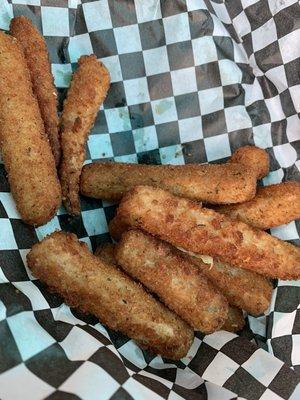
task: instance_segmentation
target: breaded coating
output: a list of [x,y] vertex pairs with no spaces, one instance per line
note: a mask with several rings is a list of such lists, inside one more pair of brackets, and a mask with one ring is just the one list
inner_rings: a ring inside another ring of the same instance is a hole
[[235,151],[229,161],[233,163],[238,163],[243,165],[249,169],[255,172],[257,179],[260,179],[268,175],[269,171],[269,156],[267,152],[263,149],[259,148],[255,146],[243,146]]
[[70,214],[76,215],[80,214],[79,183],[82,166],[85,159],[85,146],[88,135],[94,123],[98,111],[106,96],[110,83],[110,78],[109,73],[104,64],[97,60],[94,54],[89,56],[81,56],[78,62],[79,66],[73,76],[69,90],[64,104],[61,122],[61,136],[62,158],[60,169],[60,177],[62,188],[64,205]]
[[75,235],[62,232],[55,232],[33,246],[27,257],[28,266],[36,277],[46,284],[54,291],[62,296],[68,304],[79,309],[84,312],[94,314],[103,323],[112,329],[117,330],[137,341],[143,348],[147,348],[158,354],[173,359],[178,359],[185,356],[193,340],[193,331],[186,323],[147,293],[143,287],[135,282],[113,265],[105,263],[88,251],[87,245],[79,241]]
[[[236,267],[231,266],[228,264],[224,263],[204,257],[202,258],[207,258],[206,263],[200,258],[181,251],[181,255],[195,264],[212,284],[219,289],[222,294],[226,297],[229,303],[242,309],[253,315],[260,315],[269,307],[272,293],[272,284],[268,279],[254,272]],[[120,240],[124,232],[132,228],[121,220],[119,215],[110,220],[109,229],[111,235],[114,240]]]
[[82,171],[80,187],[81,193],[86,196],[101,199],[117,201],[121,200],[122,196],[132,188],[138,185],[147,185],[162,188],[171,192],[176,195],[204,202],[221,204],[238,203],[251,199],[255,196],[256,188],[256,174],[251,170],[246,168],[242,165],[231,163],[223,164],[195,165],[197,164],[181,165],[150,165],[115,163],[92,163],[85,166]]
[[274,227],[279,226],[300,218],[300,183],[295,181],[291,181],[278,184],[258,188],[255,198],[247,202],[237,205],[228,205],[215,208],[215,210],[223,214],[227,215],[231,218],[240,220],[254,227],[265,230]]
[[110,235],[113,240],[118,241],[120,240],[123,233],[124,232],[130,229],[130,225],[126,224],[121,218],[116,215],[111,221],[110,221],[108,226]]
[[55,160],[57,166],[60,160],[60,144],[58,126],[57,103],[57,92],[55,87],[51,69],[47,47],[45,40],[38,30],[26,16],[20,16],[12,19],[10,26],[10,32],[18,41],[23,50],[29,71],[34,93],[37,99],[44,124],[45,132],[48,137]]
[[300,279],[300,248],[276,238],[262,231],[256,229],[242,222],[233,220],[224,215],[206,208],[202,208],[193,201],[175,196],[164,190],[147,186],[137,186],[124,197],[118,209],[118,214],[125,223],[141,229],[186,251],[201,255],[207,255],[234,266],[254,271],[271,278],[288,279]]
[[194,264],[180,256],[179,252],[168,244],[137,230],[131,230],[124,233],[120,241],[116,247],[116,259],[119,266],[127,273],[135,279],[139,280],[143,285],[158,296],[160,300],[196,330],[202,331],[204,333],[211,333],[221,328],[227,318],[228,308],[228,304],[225,298],[205,277]]
[[105,243],[98,246],[94,254],[105,262],[105,263],[110,264],[116,265],[117,264],[115,256],[115,245],[112,243]]
[[186,257],[197,266],[206,277],[208,279],[221,291],[231,305],[242,309],[255,316],[262,314],[263,312],[267,310],[270,304],[272,293],[272,284],[268,279],[252,271],[247,270],[231,266],[228,264],[213,260],[213,264],[204,263],[201,258],[185,254]]
[[223,330],[231,332],[238,332],[244,328],[245,324],[245,320],[243,316],[243,312],[239,308],[230,306],[229,308],[227,320],[226,321],[222,327],[222,331]]
[[[244,328],[245,322],[242,310],[234,306],[228,306],[228,313],[225,322],[220,329],[225,330],[232,332],[237,332]],[[115,249],[115,245],[111,243],[106,243],[99,246],[96,250],[95,255],[96,255],[105,262],[113,264],[117,264],[115,256],[116,252]],[[245,273],[253,274],[252,277],[265,280],[266,279],[259,275],[252,273],[248,271],[245,271],[232,267],[232,271],[234,269],[238,271],[247,272]],[[142,235],[141,231],[133,231],[133,230],[127,233],[138,232]],[[148,269],[150,268],[152,272],[153,267],[148,263]],[[174,247],[172,251],[176,252],[178,257],[178,252]],[[155,239],[147,235],[143,235],[148,238]],[[169,247],[165,242],[157,241],[164,244]],[[171,292],[171,287],[167,289]],[[122,246],[122,242],[118,245]],[[252,287],[254,282],[251,282]],[[256,313],[258,314],[262,312],[262,311]],[[263,308],[264,311],[267,307]],[[140,243],[137,241],[137,245]],[[206,270],[208,267],[206,264]],[[128,271],[129,275],[131,273]],[[125,234],[124,236],[123,241],[125,237]],[[134,274],[131,275],[134,277]],[[157,276],[157,280],[159,279]]]
[[0,31],[0,146],[12,193],[18,210],[23,221],[29,224],[36,225],[43,225],[52,218],[61,202],[61,193],[53,156],[48,140],[46,136],[37,101],[32,91],[29,73],[23,53],[16,39]]

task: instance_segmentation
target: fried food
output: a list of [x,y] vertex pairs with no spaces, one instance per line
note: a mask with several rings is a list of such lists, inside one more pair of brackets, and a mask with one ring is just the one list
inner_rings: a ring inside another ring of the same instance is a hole
[[[232,332],[237,332],[244,328],[245,322],[242,310],[238,308],[233,306],[228,306],[228,313],[225,322],[220,329],[225,330]],[[106,243],[99,246],[96,250],[95,255],[96,255],[105,262],[113,264],[117,264],[115,256],[116,253],[115,249],[115,245],[111,243]],[[178,251],[174,248],[170,251],[175,251],[178,256]],[[138,232],[142,235],[141,231],[130,231],[128,234],[132,232]],[[150,238],[148,235],[144,235],[145,237]],[[167,289],[171,292],[171,287]],[[164,242],[158,241],[162,244]],[[133,278],[135,276],[132,274]],[[258,275],[259,279],[261,277]],[[121,244],[122,247],[122,241]]]
[[249,169],[255,172],[257,179],[260,179],[268,175],[269,171],[269,156],[267,152],[263,149],[259,148],[255,146],[243,146],[235,151],[230,159],[229,163],[238,163],[243,165]]
[[34,225],[42,225],[51,219],[54,215],[61,202],[61,193],[52,152],[46,136],[37,101],[32,91],[29,73],[23,53],[16,39],[0,31],[0,144],[2,155],[11,189],[18,210],[24,222]]
[[185,257],[195,264],[201,271],[223,294],[231,305],[242,309],[255,316],[259,315],[266,311],[270,304],[272,293],[272,284],[268,279],[254,272],[232,266],[228,264],[213,260],[212,264],[205,263],[202,259],[185,253]]
[[58,128],[57,101],[57,92],[54,83],[48,53],[47,46],[45,40],[38,30],[29,19],[23,16],[19,16],[12,19],[10,26],[10,32],[18,41],[24,53],[31,79],[33,91],[37,99],[44,124],[45,132],[48,137],[55,160],[57,166],[60,159],[60,144]]
[[111,238],[115,240],[115,241],[119,241],[120,240],[123,233],[124,232],[130,229],[130,225],[126,224],[121,218],[116,215],[109,223],[108,227]]
[[295,181],[292,181],[258,188],[255,198],[242,204],[236,205],[228,205],[215,208],[215,210],[223,214],[227,215],[231,218],[240,220],[254,227],[265,230],[274,227],[291,222],[292,221],[300,218],[300,183]]
[[92,313],[111,329],[117,330],[136,340],[141,346],[171,359],[178,359],[185,356],[193,340],[193,331],[186,323],[156,300],[139,285],[113,265],[105,263],[88,251],[87,245],[79,241],[75,235],[62,232],[55,232],[40,242],[34,245],[27,256],[28,265],[36,277],[47,284],[51,289],[62,296],[68,304],[88,313]]
[[223,330],[231,332],[238,332],[244,328],[245,324],[245,320],[243,316],[243,312],[239,308],[230,306],[228,312],[228,316],[226,320],[226,321],[222,327],[222,331]]
[[60,168],[60,177],[62,188],[64,205],[70,214],[76,215],[80,214],[79,188],[79,183],[82,166],[85,158],[85,145],[89,132],[93,125],[99,108],[106,96],[110,83],[110,78],[109,73],[104,65],[94,55],[88,56],[81,56],[78,62],[79,67],[73,76],[66,100],[65,99],[61,123],[61,134],[62,160]]
[[197,165],[193,164],[185,165],[149,165],[114,163],[92,163],[85,166],[82,171],[80,189],[82,194],[86,196],[101,199],[117,201],[121,200],[122,196],[132,188],[138,185],[147,185],[162,188],[171,192],[176,195],[199,201],[222,204],[237,203],[245,201],[253,198],[256,191],[256,175],[251,169],[247,169],[243,165],[232,163],[223,164]]
[[[245,321],[242,310],[237,307],[229,306],[228,309],[228,313],[225,322],[220,329],[231,332],[238,332],[243,329],[245,325]],[[111,243],[105,243],[98,247],[95,253],[95,255],[101,258],[105,262],[112,264],[117,264],[116,257],[115,245]],[[260,314],[267,308],[269,303],[263,308],[258,302],[257,305],[260,309],[257,308],[251,309],[256,311],[256,314]],[[235,272],[239,271],[249,273],[250,276],[252,273],[248,271],[244,271],[233,267],[231,272]],[[260,279],[265,280],[265,279],[259,275],[254,274],[251,276],[258,279],[258,283]],[[245,299],[251,304],[253,299],[250,297],[247,300],[246,296]],[[170,294],[171,291],[171,287],[167,289]],[[138,232],[142,234],[141,231],[129,231],[132,232]],[[254,288],[253,293],[255,297],[256,293]],[[224,290],[224,295],[226,298],[226,291]],[[250,286],[254,286],[252,281]],[[143,235],[149,238],[151,238],[147,235]],[[173,251],[177,252],[174,247]],[[209,269],[207,265],[206,264],[206,269]],[[244,287],[239,289],[244,290]],[[127,272],[131,275],[129,271]],[[133,278],[135,276],[132,274]],[[268,298],[268,303],[270,300]],[[247,289],[246,284],[245,287]],[[249,292],[249,296],[251,296]],[[229,300],[229,296],[227,299]]]
[[158,296],[160,300],[196,330],[206,333],[211,333],[221,328],[227,318],[228,308],[227,300],[221,294],[205,277],[194,264],[182,258],[177,250],[168,244],[137,230],[131,230],[124,233],[120,241],[116,247],[116,260],[123,270],[135,279],[139,280],[143,285]]
[[118,265],[117,264],[115,256],[115,245],[112,243],[105,243],[98,246],[94,254],[98,257],[103,261],[108,264]]
[[[209,257],[196,257],[181,251],[181,255],[197,266],[206,277],[227,299],[230,304],[244,310],[253,315],[260,315],[268,308],[271,300],[272,290],[272,284],[268,279],[254,272],[236,267],[214,260]],[[111,235],[114,240],[120,240],[124,232],[132,228],[121,220],[120,216],[116,216],[110,221],[109,230]],[[206,263],[202,260],[207,258]]]
[[157,236],[179,248],[197,255],[207,255],[213,257],[217,260],[273,278],[285,279],[300,279],[300,248],[278,239],[262,231],[257,230],[242,222],[232,220],[226,216],[206,208],[201,208],[198,204],[187,199],[177,197],[166,191],[156,188],[144,186],[140,186],[133,189],[122,200],[117,213],[125,223]]
[[269,160],[268,153],[264,150],[254,146],[245,146],[235,151],[227,164],[214,164],[198,165],[194,164],[184,165],[153,165],[110,163],[92,163],[85,166],[82,171],[80,187],[81,193],[86,196],[105,200],[120,201],[124,194],[137,185],[147,185],[161,188],[167,190],[176,195],[211,204],[233,204],[243,202],[253,198],[256,190],[256,181],[269,173]]

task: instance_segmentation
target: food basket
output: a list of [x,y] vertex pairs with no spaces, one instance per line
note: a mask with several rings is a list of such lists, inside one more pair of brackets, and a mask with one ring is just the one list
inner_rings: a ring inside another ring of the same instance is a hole
[[[110,71],[112,83],[108,96],[98,114],[87,144],[86,164],[96,160],[152,164],[172,164],[225,162],[237,148],[249,144],[266,149],[270,157],[270,174],[259,183],[267,185],[287,180],[300,180],[300,127],[299,58],[300,54],[299,3],[292,0],[215,0],[0,0],[0,29],[8,30],[12,16],[24,15],[31,19],[44,35],[48,46],[53,72],[61,104],[80,55],[95,53]],[[116,204],[81,197],[81,216],[71,218],[62,207],[48,224],[35,229],[22,222],[12,199],[3,163],[0,167],[0,400],[77,399],[92,400],[167,399],[171,400],[192,399],[224,400],[237,399],[259,400],[300,399],[300,281],[275,281],[270,308],[260,317],[247,316],[246,328],[238,335],[223,331],[205,336],[198,332],[187,356],[176,363],[140,349],[132,340],[101,325],[95,317],[82,314],[64,304],[60,297],[49,293],[43,284],[32,275],[26,264],[26,255],[33,244],[55,230],[73,232],[93,250],[101,243],[109,242],[108,223],[114,215]],[[300,220],[270,230],[272,235],[299,245]]]

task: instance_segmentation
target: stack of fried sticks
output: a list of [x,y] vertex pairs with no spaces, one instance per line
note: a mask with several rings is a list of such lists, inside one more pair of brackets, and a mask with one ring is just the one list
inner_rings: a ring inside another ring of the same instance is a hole
[[112,238],[119,243],[102,245],[94,255],[73,235],[62,232],[55,232],[33,247],[27,258],[28,264],[36,276],[46,283],[50,289],[61,294],[69,304],[96,315],[105,324],[130,336],[142,346],[171,359],[177,359],[186,355],[193,339],[193,330],[209,333],[222,329],[238,331],[244,326],[243,311],[259,316],[268,308],[272,291],[271,278],[298,279],[300,275],[300,249],[273,237],[263,231],[300,217],[300,185],[296,182],[288,182],[257,189],[257,180],[267,175],[269,170],[268,155],[264,150],[249,146],[238,149],[226,164],[170,166],[159,166],[105,163],[93,163],[82,168],[85,156],[85,144],[98,110],[108,91],[110,82],[109,73],[94,55],[81,57],[66,98],[60,123],[57,114],[57,95],[54,85],[45,41],[30,21],[23,17],[16,17],[11,24],[10,35],[0,32],[0,136],[1,150],[12,192],[22,219],[32,225],[42,225],[53,217],[62,200],[68,212],[74,216],[80,213],[79,190],[84,195],[99,199],[121,201],[115,217],[109,227]]
[[296,182],[289,182],[258,188],[256,195],[257,180],[269,172],[268,156],[266,152],[253,146],[247,146],[237,150],[227,164],[172,166],[159,166],[100,163],[90,164],[84,167],[81,176],[81,192],[91,197],[121,201],[116,214],[109,224],[109,231],[116,244],[107,244],[99,247],[94,255],[72,235],[56,232],[34,247],[28,257],[28,262],[34,273],[56,291],[63,295],[68,303],[95,314],[105,324],[130,336],[142,346],[171,359],[177,359],[186,355],[193,337],[192,330],[211,333],[221,329],[236,332],[244,327],[243,311],[258,316],[268,309],[272,293],[271,278],[288,279],[300,279],[300,249],[265,232],[269,228],[292,221],[300,216],[300,185]]

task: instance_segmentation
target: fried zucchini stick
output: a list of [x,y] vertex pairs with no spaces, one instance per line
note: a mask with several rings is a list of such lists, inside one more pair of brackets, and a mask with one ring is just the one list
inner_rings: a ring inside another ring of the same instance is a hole
[[30,74],[34,94],[37,98],[46,134],[48,137],[55,160],[57,166],[60,159],[60,144],[58,128],[57,101],[57,92],[54,83],[48,53],[47,46],[44,38],[30,20],[23,16],[19,16],[12,19],[10,26],[10,33],[16,38],[20,44],[24,53]]
[[[239,331],[243,328],[245,323],[242,311],[236,307],[232,306],[228,306],[228,313],[225,322],[220,329],[226,330],[228,331],[235,332]],[[112,264],[117,264],[115,256],[116,252],[115,249],[115,245],[111,243],[107,243],[102,245],[97,248],[95,254],[99,257],[105,262]],[[171,291],[171,287],[166,289],[170,292]],[[153,268],[148,265],[148,269]],[[174,247],[173,251],[177,252]],[[196,307],[200,306],[198,303]],[[133,230],[129,232],[134,232]],[[156,278],[159,279],[159,277]],[[200,304],[201,307],[201,301]]]
[[64,205],[70,214],[76,215],[80,214],[79,188],[79,183],[82,166],[85,158],[85,145],[89,132],[93,125],[99,108],[106,96],[110,83],[110,78],[109,73],[104,65],[93,55],[89,56],[81,56],[78,62],[79,67],[73,76],[66,100],[65,99],[61,122],[62,126],[61,134],[62,160],[60,168],[60,176],[62,188]]
[[269,307],[272,294],[272,284],[267,278],[251,271],[231,266],[228,264],[213,260],[213,263],[210,265],[206,263],[200,258],[186,254],[186,257],[197,266],[206,277],[208,279],[225,295],[231,305],[242,309],[255,316],[262,314]]
[[222,327],[222,331],[223,330],[231,332],[237,332],[243,329],[245,325],[245,319],[244,319],[242,310],[236,307],[230,306],[228,312],[228,316],[226,320],[226,321]]
[[[208,260],[210,263],[205,262],[199,257],[192,256],[185,252],[181,252],[183,257],[187,258],[191,262],[195,264],[212,284],[219,289],[221,293],[225,296],[230,304],[244,310],[253,315],[260,315],[269,307],[272,293],[272,284],[268,279],[254,272],[236,267],[214,260]],[[109,228],[110,234],[114,240],[120,240],[124,232],[130,229],[130,226],[125,224],[118,215],[110,221]]]
[[37,101],[32,91],[29,73],[23,53],[16,39],[0,31],[0,146],[12,193],[23,222],[34,225],[42,225],[51,219],[54,215],[61,202],[61,193],[53,156],[48,140],[44,132],[44,128]]
[[245,201],[254,197],[256,190],[256,176],[254,172],[240,164],[230,163],[220,165],[216,164],[204,165],[197,165],[193,164],[177,166],[171,165],[149,165],[133,164],[111,163],[92,163],[83,167],[81,178],[81,193],[86,196],[101,199],[117,201],[121,200],[122,196],[132,188],[138,185],[147,185],[162,188],[171,192],[176,195],[199,201],[222,204],[237,203]]
[[89,252],[87,246],[79,241],[75,235],[62,232],[55,232],[40,242],[34,245],[27,256],[28,265],[36,277],[47,284],[51,289],[62,296],[68,304],[88,313],[92,313],[111,329],[117,330],[137,341],[141,346],[161,355],[173,359],[178,359],[185,356],[193,340],[193,333],[191,328],[177,316],[156,300],[139,285],[113,265],[105,263]]
[[134,227],[139,228],[160,238],[186,251],[199,255],[207,255],[234,266],[253,271],[272,278],[287,279],[300,279],[300,248],[278,239],[262,231],[257,230],[242,222],[233,220],[210,209],[202,208],[196,203],[184,198],[177,197],[166,191],[156,188],[144,186],[140,186],[135,188],[123,198],[118,210],[118,214],[125,223]]
[[292,181],[258,188],[255,198],[242,204],[236,205],[228,205],[215,208],[215,210],[223,214],[227,215],[231,218],[240,220],[254,227],[265,230],[274,227],[291,222],[292,221],[300,218],[300,183],[295,181]]
[[236,163],[241,164],[251,170],[255,172],[257,179],[260,179],[268,175],[269,171],[269,157],[268,153],[264,150],[255,146],[243,146],[235,151],[228,162],[232,163]]
[[228,311],[228,304],[226,299],[205,277],[194,264],[181,257],[178,251],[168,244],[148,235],[136,230],[131,230],[124,233],[120,241],[116,247],[116,258],[117,262],[126,273],[138,280],[152,292],[158,295],[159,299],[195,329],[207,333],[211,333],[221,328],[226,319]]

